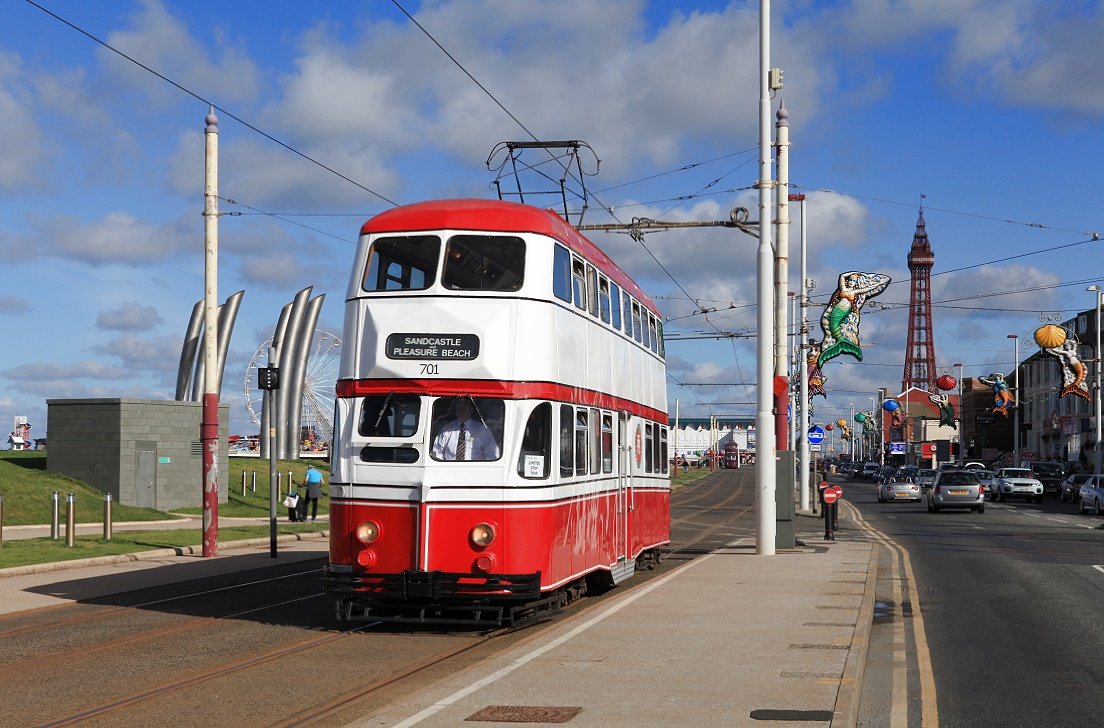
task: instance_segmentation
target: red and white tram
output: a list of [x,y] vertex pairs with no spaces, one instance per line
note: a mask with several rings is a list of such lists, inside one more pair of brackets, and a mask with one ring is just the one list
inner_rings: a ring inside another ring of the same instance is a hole
[[586,577],[615,585],[658,558],[658,548],[669,542],[669,484],[664,356],[661,321],[653,302],[606,255],[553,212],[505,201],[452,200],[414,204],[384,212],[363,225],[347,299],[332,462],[330,556],[323,583],[336,596],[341,617],[514,623],[584,592]]

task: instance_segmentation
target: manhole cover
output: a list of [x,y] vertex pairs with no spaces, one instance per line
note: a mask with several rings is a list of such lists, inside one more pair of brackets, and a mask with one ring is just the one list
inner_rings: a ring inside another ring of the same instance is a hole
[[520,706],[489,706],[468,717],[465,721],[532,723],[542,723],[551,724],[568,722],[582,711],[581,707]]

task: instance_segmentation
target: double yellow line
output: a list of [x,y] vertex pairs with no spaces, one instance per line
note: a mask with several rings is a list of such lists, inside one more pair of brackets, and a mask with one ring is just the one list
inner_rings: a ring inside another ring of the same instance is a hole
[[[921,692],[921,728],[938,728],[938,712],[934,678],[915,578],[908,552],[884,533],[866,521],[856,507],[846,501],[841,501],[853,523],[874,541],[888,549],[891,555],[891,574],[893,599],[899,611],[903,605],[905,592],[912,607],[912,623]],[[900,611],[893,624],[893,665],[890,728],[908,728],[907,661],[907,648],[905,628],[905,622]],[[900,578],[903,570],[904,579]]]

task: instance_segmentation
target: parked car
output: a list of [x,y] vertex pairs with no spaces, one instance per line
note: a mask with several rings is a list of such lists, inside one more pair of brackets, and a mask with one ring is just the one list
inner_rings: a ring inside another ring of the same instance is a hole
[[1041,503],[1043,499],[1043,484],[1034,476],[1029,468],[1001,468],[997,473],[990,499],[1004,501],[1009,497],[1018,496]]
[[894,477],[899,481],[910,478],[914,481],[917,479],[919,471],[919,467],[915,465],[907,465],[899,467]]
[[968,464],[966,469],[973,473],[977,476],[983,487],[985,495],[989,496],[991,492],[995,478],[995,474],[991,470],[969,468]]
[[1102,505],[1104,505],[1104,476],[1098,474],[1090,476],[1080,487],[1079,513],[1083,514],[1087,513],[1091,504],[1094,514],[1099,515],[1102,513]]
[[946,469],[940,472],[934,478],[932,486],[927,492],[928,511],[937,512],[945,508],[967,508],[974,512],[983,513],[985,508],[985,496],[983,487],[975,471]]
[[1054,462],[1033,462],[1028,466],[1035,478],[1039,480],[1043,485],[1045,493],[1052,494],[1056,499],[1060,496],[1062,489],[1062,484],[1066,477],[1066,471],[1062,464]]
[[898,469],[892,466],[882,466],[878,471],[874,478],[875,482],[879,484],[883,484],[888,482],[895,477]]
[[931,487],[933,481],[937,471],[934,469],[930,469],[920,468],[917,473],[917,483],[921,488],[923,490]]
[[872,480],[877,473],[880,467],[878,463],[874,462],[867,462],[862,466],[861,473],[861,477],[864,479]]
[[1093,477],[1092,474],[1084,473],[1074,473],[1069,475],[1063,483],[1060,498],[1062,502],[1070,501],[1076,503],[1080,501],[1080,488],[1086,481]]

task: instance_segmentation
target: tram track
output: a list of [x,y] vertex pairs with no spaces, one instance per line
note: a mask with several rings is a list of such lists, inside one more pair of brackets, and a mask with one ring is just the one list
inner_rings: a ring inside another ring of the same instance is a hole
[[[17,623],[35,616],[31,611],[0,620],[0,652],[22,643],[11,638],[39,635],[52,653],[0,666],[0,694],[8,694],[4,724],[48,726],[146,726],[172,716],[173,726],[211,726],[232,717],[235,726],[308,726],[338,728],[365,718],[431,683],[529,638],[533,633],[599,605],[606,595],[596,594],[573,604],[554,620],[512,629],[465,633],[403,628],[371,622],[351,628],[333,620],[330,610],[317,603],[311,578],[318,568],[209,588],[191,588],[185,593],[148,592],[116,595],[78,606],[97,612],[67,615],[43,611],[35,625]],[[733,538],[751,507],[751,489],[740,479],[706,483],[688,499],[672,498],[672,560],[640,574],[624,586],[634,588]],[[99,636],[135,626],[137,613],[148,620],[185,618],[186,622],[88,644]],[[233,599],[235,608],[208,614],[212,607]],[[274,583],[280,584],[281,599],[273,599]],[[621,588],[609,591],[609,597],[624,593]],[[313,683],[298,676],[315,676]],[[131,603],[105,605],[106,601]]]

